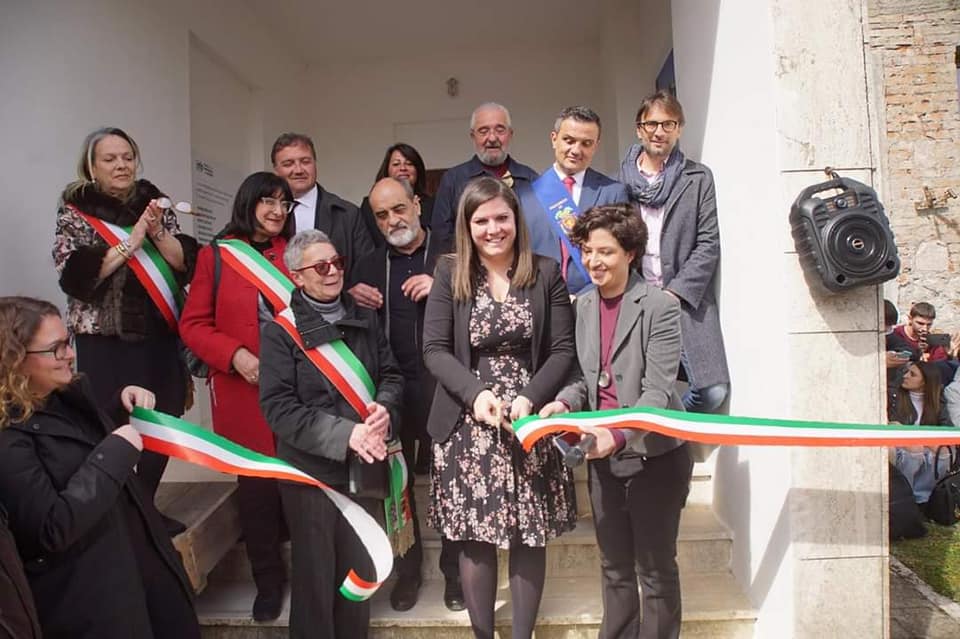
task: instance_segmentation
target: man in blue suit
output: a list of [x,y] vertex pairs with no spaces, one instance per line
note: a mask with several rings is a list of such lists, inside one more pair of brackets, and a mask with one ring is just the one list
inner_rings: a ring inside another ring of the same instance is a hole
[[629,202],[629,197],[625,186],[589,168],[599,144],[601,125],[599,117],[592,109],[582,106],[570,106],[559,113],[550,136],[555,156],[555,163],[531,184],[519,184],[515,186],[530,233],[532,248],[535,253],[551,257],[559,262],[570,295],[577,295],[591,286],[589,278],[580,261],[579,250],[565,237],[579,214],[594,206]]

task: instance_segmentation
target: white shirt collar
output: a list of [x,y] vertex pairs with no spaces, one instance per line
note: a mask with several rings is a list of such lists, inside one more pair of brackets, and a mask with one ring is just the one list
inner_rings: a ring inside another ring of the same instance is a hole
[[[585,175],[586,169],[572,175],[575,181],[575,185],[582,187]],[[552,167],[562,182],[567,175],[567,174],[562,171],[555,162]]]
[[312,189],[300,197],[295,200],[299,203],[294,210],[297,231],[313,228],[315,220],[316,208],[318,196],[318,186],[315,184]]

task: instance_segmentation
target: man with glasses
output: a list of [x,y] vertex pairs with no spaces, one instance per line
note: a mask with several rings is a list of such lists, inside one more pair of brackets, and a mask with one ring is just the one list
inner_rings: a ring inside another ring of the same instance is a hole
[[491,175],[499,178],[515,189],[521,184],[529,184],[539,176],[533,169],[518,162],[508,155],[513,133],[509,111],[502,105],[489,101],[477,107],[471,115],[469,134],[475,149],[475,156],[468,161],[447,170],[440,182],[433,208],[431,250],[436,254],[453,251],[455,224],[458,201],[465,186],[471,179],[484,175]]
[[371,254],[374,248],[372,240],[362,220],[357,206],[326,190],[317,181],[316,152],[312,139],[307,135],[296,133],[284,133],[275,140],[271,153],[271,159],[275,173],[287,181],[297,203],[293,210],[297,232],[312,228],[322,231],[331,239],[338,252],[346,260],[345,287],[359,305],[377,310],[382,303],[382,297],[376,289],[358,279],[359,269],[355,267]]
[[570,294],[577,295],[591,286],[591,281],[581,261],[578,247],[571,242],[567,236],[579,214],[595,206],[628,202],[628,195],[625,186],[590,168],[592,161],[600,142],[601,124],[597,113],[585,106],[573,106],[562,109],[556,118],[550,137],[556,161],[528,189],[525,184],[516,189],[530,234],[531,246],[534,252],[554,259],[561,265],[561,272]]
[[695,412],[715,412],[725,400],[729,391],[729,377],[715,291],[716,277],[720,259],[720,241],[713,176],[708,167],[684,156],[677,145],[683,131],[684,115],[679,101],[669,91],[661,90],[644,99],[636,116],[638,144],[631,146],[622,162],[619,178],[629,189],[631,200],[637,204],[648,229],[648,242],[642,261],[642,273],[647,282],[663,289],[681,301],[682,348],[680,373],[690,385],[682,400],[687,411]]

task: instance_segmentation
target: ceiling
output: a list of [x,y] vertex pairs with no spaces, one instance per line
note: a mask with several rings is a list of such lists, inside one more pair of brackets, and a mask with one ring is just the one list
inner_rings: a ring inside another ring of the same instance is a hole
[[278,45],[289,46],[294,56],[311,66],[322,66],[348,61],[371,61],[388,58],[426,57],[438,51],[482,51],[505,47],[573,46],[598,41],[602,12],[597,5],[575,0],[486,0],[482,3],[457,0],[408,0],[396,3],[357,0],[342,2],[312,0],[247,0],[254,14],[276,33]]

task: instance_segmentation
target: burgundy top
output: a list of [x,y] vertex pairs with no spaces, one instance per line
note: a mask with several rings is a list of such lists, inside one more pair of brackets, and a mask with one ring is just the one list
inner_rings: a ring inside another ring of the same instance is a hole
[[621,408],[620,407],[617,397],[615,380],[609,366],[618,317],[623,294],[610,298],[600,298],[600,372],[606,371],[610,379],[610,383],[607,388],[603,388],[598,385],[598,410]]

